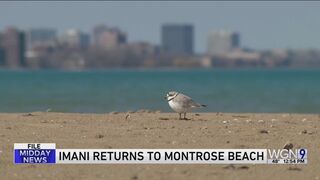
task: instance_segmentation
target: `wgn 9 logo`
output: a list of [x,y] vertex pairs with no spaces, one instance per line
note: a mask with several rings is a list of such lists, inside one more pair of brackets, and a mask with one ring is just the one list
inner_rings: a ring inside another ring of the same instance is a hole
[[268,149],[268,163],[277,164],[307,164],[307,149]]

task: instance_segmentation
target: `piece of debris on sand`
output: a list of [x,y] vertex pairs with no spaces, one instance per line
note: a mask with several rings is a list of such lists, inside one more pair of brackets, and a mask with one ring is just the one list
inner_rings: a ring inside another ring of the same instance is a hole
[[293,148],[293,144],[291,143],[286,143],[283,148],[284,149],[288,150]]

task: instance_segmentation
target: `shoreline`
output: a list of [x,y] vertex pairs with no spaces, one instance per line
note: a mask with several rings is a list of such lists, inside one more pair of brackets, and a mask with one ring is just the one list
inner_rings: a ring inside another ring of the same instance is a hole
[[[54,114],[75,115],[104,115],[109,116],[107,115],[127,114],[176,114],[178,117],[178,113],[173,112],[173,110],[164,111],[160,110],[141,109],[137,110],[119,111],[97,112],[71,112],[55,111],[51,111],[49,107],[49,111],[33,111],[11,112],[12,111],[4,112],[0,112],[0,116],[3,115],[14,115],[31,116],[48,113],[49,114]],[[320,118],[320,111],[319,113],[315,112],[306,113],[292,112],[209,112],[193,111],[187,113],[187,116],[190,115],[194,116],[205,115],[213,116],[218,114],[223,115],[230,115],[234,117],[240,116],[261,115],[290,116],[297,116],[295,115],[301,116],[305,115],[306,116],[319,116]]]
[[[266,113],[262,114],[256,113],[190,113],[186,116],[192,120],[178,120],[178,115],[174,113],[147,112],[104,114],[39,112],[29,113],[0,113],[0,138],[1,142],[0,151],[0,171],[4,172],[3,179],[32,179],[36,178],[47,179],[237,179],[270,179],[271,175],[275,179],[285,179],[289,176],[293,179],[315,179],[320,178],[317,173],[320,162],[319,151],[320,137],[319,133],[320,121],[320,114],[294,114],[282,113],[278,114]],[[237,149],[247,148],[252,149],[273,149],[283,148],[285,144],[292,143],[294,148],[308,148],[308,165],[252,165],[248,164],[240,165],[51,165],[16,165],[12,163],[12,151],[14,143],[29,143],[27,142],[56,143],[57,148],[101,149],[140,148],[178,148]]]

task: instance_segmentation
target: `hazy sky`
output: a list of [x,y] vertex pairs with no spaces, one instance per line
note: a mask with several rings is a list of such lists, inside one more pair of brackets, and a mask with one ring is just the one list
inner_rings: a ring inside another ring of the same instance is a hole
[[192,23],[195,27],[195,48],[197,52],[204,52],[206,49],[206,40],[208,32],[212,30],[226,29],[236,31],[241,34],[241,43],[243,47],[248,47],[256,49],[291,48],[320,48],[320,2],[240,2],[183,2],[179,1],[175,2],[148,2],[144,1],[138,2],[110,2],[106,1],[102,2],[52,2],[47,1],[43,2],[0,2],[0,29],[2,30],[9,25],[13,25],[23,29],[28,29],[32,27],[53,27],[58,29],[60,33],[69,28],[77,28],[90,33],[94,25],[103,23],[112,26],[116,26],[128,33],[129,41],[146,41],[158,44],[160,43],[160,28],[162,23]]

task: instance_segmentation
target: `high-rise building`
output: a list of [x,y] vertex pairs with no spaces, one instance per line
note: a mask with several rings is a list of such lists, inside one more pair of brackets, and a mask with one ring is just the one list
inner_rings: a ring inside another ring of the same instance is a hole
[[187,24],[183,25],[175,24],[166,24],[162,26],[162,46],[166,52],[168,52],[174,54],[193,54],[194,33],[194,30],[193,25],[189,25]]
[[3,38],[4,38],[2,33],[0,31],[0,67],[5,66],[5,59],[6,61],[5,56],[5,50],[3,46]]
[[5,49],[0,47],[0,67],[5,66]]
[[0,39],[0,48],[3,49],[2,56],[6,57],[5,58],[5,66],[12,68],[22,67],[26,65],[25,56],[25,34],[17,29],[12,27],[10,27],[5,30]]
[[108,28],[107,26],[103,25],[98,25],[100,26],[96,26],[93,31],[94,42],[95,46],[106,49],[110,49],[117,48],[123,44],[125,44],[127,41],[127,37],[126,33],[123,32],[117,28]]
[[98,25],[93,28],[93,35],[92,33],[93,39],[93,43],[97,45],[99,42],[99,41],[101,34],[107,31],[108,31],[108,27],[106,25],[100,24],[102,25]]
[[217,31],[209,33],[207,41],[207,51],[208,55],[214,55],[225,54],[237,48],[239,48],[240,42],[240,37],[238,33],[226,31]]
[[60,42],[60,43],[69,48],[81,49],[86,48],[88,47],[90,43],[90,39],[89,35],[78,30],[74,29],[68,29],[65,34],[61,37]]
[[28,49],[37,46],[48,46],[53,45],[57,37],[57,32],[55,29],[47,28],[35,28],[37,29],[32,29],[28,31],[27,36],[27,41]]

